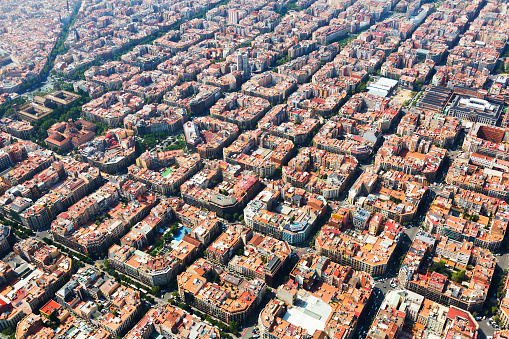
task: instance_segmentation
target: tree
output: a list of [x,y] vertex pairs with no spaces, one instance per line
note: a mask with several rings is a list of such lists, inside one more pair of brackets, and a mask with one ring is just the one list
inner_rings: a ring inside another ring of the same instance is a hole
[[14,330],[10,327],[8,327],[2,331],[2,335],[3,334],[7,336],[11,336],[10,335],[14,334]]
[[170,243],[173,239],[173,235],[169,232],[163,235],[163,239],[166,243]]
[[446,267],[446,262],[443,260],[438,261],[440,262],[433,262],[430,266],[428,270],[429,274],[430,273],[436,272],[445,276],[450,277],[450,273],[449,273],[447,268]]
[[357,88],[357,92],[365,92],[367,87],[366,83],[359,83],[358,87]]
[[402,203],[402,200],[398,198],[396,198],[392,196],[390,196],[390,200],[394,202],[395,204],[399,204]]
[[178,228],[178,223],[174,223],[170,228],[170,233],[174,235],[177,232]]
[[189,305],[188,305],[185,303],[180,303],[179,302],[178,307],[187,311],[191,310],[190,309]]
[[466,273],[466,271],[464,270],[459,270],[461,271],[454,272],[452,275],[452,280],[460,284],[464,281],[467,280]]
[[172,296],[175,298],[178,298],[179,295],[178,290],[177,292],[176,290],[172,292]]
[[11,210],[10,213],[14,220],[21,221],[21,219],[18,213],[13,210]]
[[152,286],[151,290],[152,292],[152,294],[157,295],[155,296],[159,295],[160,291],[160,286]]
[[228,329],[232,334],[236,335],[238,332],[238,326],[239,324],[235,321],[231,321],[228,325]]

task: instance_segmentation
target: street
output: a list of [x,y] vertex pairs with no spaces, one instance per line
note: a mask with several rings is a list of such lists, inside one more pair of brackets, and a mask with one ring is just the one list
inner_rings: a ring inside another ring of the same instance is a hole
[[[374,317],[377,313],[380,306],[388,292],[399,289],[401,287],[390,284],[396,283],[396,279],[399,269],[399,261],[400,257],[397,257],[384,276],[380,277],[380,280],[376,281],[369,309],[363,317],[365,318],[357,329],[354,338],[364,338]],[[416,222],[410,227],[404,229],[400,246],[401,253],[406,252],[410,246],[416,235],[421,229]],[[259,333],[252,330],[257,331],[258,321],[258,317],[254,316],[241,327],[238,338],[249,339]],[[306,254],[315,252],[313,248],[308,245],[309,238],[305,243],[297,246],[291,246],[291,254],[299,258]],[[495,329],[488,323],[488,318],[478,321],[480,328],[480,338],[485,338],[493,335]],[[428,188],[432,192],[426,199],[426,205],[432,201],[434,196],[442,189],[441,178],[437,178],[437,183],[432,183]],[[162,298],[154,297],[155,304],[159,306],[166,304],[172,296],[172,291],[166,291],[161,293]],[[502,269],[509,268],[509,254],[506,253],[497,257],[499,265]],[[348,204],[348,187],[334,203],[341,204]],[[46,238],[52,238],[49,231],[36,232],[37,237],[41,239]],[[459,150],[449,150],[448,153],[452,162],[459,154]],[[104,263],[103,258],[95,260],[93,264],[87,266],[94,266],[97,268]],[[370,164],[360,164],[359,175],[367,168]],[[177,138],[169,137],[165,141],[165,145],[171,144]],[[315,231],[318,231],[327,221],[325,217]],[[264,300],[260,306],[260,309],[266,305],[267,300]],[[416,217],[424,217],[421,211]],[[110,178],[106,175],[104,175],[107,181]],[[112,278],[105,272],[108,277]]]
[[[28,78],[45,69],[21,96],[27,103],[56,89],[79,89],[80,101],[39,98],[28,108],[13,103],[7,112],[32,121],[33,132],[27,137],[17,124],[21,136],[67,156],[54,155],[58,160],[76,158],[99,167],[102,183],[115,182],[118,186],[68,207],[91,190],[96,177],[85,173],[61,185],[62,173],[57,181],[30,180],[5,197],[3,211],[33,228],[53,227],[57,245],[80,267],[92,267],[106,276],[140,292],[139,304],[154,308],[173,303],[213,325],[217,319],[239,322],[239,332],[232,338],[258,338],[258,316],[301,257],[317,254],[314,240],[331,215],[331,205],[356,205],[333,219],[346,228],[353,224],[356,230],[327,245],[330,259],[342,264],[341,272],[320,258],[316,265],[300,269],[294,282],[320,297],[304,298],[304,316],[288,320],[287,332],[278,320],[266,337],[303,339],[306,335],[292,329],[315,322],[333,338],[344,337],[364,339],[388,292],[404,288],[397,281],[401,265],[416,236],[423,233],[429,206],[442,191],[450,165],[471,153],[462,153],[463,139],[476,121],[490,120],[504,132],[507,120],[496,108],[508,105],[509,81],[496,80],[501,72],[496,66],[507,67],[509,24],[506,2],[433,2],[281,1],[274,3],[219,0],[214,2],[152,2],[80,1],[81,9],[73,13],[67,0],[67,17],[62,0],[37,3],[37,8],[7,1],[1,19],[3,30],[0,63],[8,53],[19,59],[20,69],[3,69],[0,91],[8,89],[7,76]],[[415,267],[402,270],[417,278],[414,290],[434,300],[480,306],[478,339],[494,336],[490,318],[499,304],[500,272],[509,268],[508,244],[504,242],[496,263],[476,270],[471,268],[484,261],[477,246],[492,247],[487,231],[504,238],[506,229],[498,226],[501,204],[494,202],[487,218],[489,199],[479,198],[484,206],[467,221],[445,216],[465,213],[475,204],[454,191],[454,212],[430,213],[428,220],[450,238],[472,241],[456,252],[437,245],[433,260],[448,259],[447,272],[428,269],[435,247],[416,247]],[[139,337],[209,337],[198,317],[195,322],[180,313],[157,312],[131,333]],[[239,223],[286,241],[298,233],[300,243],[268,250],[256,250],[248,260],[230,262],[237,250],[251,252],[259,239],[248,244],[247,232],[213,244],[220,228]],[[410,318],[422,310],[400,303],[400,324],[381,321],[372,337],[409,337]],[[502,139],[491,126],[478,143],[468,140],[473,153],[483,148],[505,160],[509,130]],[[110,335],[119,339],[127,331],[124,314],[113,309],[101,320],[87,303],[87,322],[100,321],[120,329]],[[290,189],[259,193],[260,183],[238,176],[247,168],[256,170],[262,184],[284,177]],[[227,121],[234,127],[199,128],[190,122],[203,114]],[[466,97],[475,97],[467,118],[454,120],[456,104],[450,103],[461,95],[461,107]],[[173,198],[160,208],[144,207],[145,191],[157,191],[155,198]],[[210,149],[219,159],[221,170],[196,173],[208,161]],[[78,326],[55,330],[57,337],[83,338]],[[351,193],[359,198],[349,201],[350,188],[365,171],[373,172],[375,161],[379,168]],[[293,286],[279,294],[288,309],[297,305]],[[174,149],[201,153],[197,162],[180,161]],[[222,264],[192,265],[198,257],[210,259],[217,248]],[[263,298],[250,293],[265,284],[252,282],[253,275],[271,284]],[[419,315],[434,331],[439,323],[425,307]],[[272,139],[274,135],[286,137],[292,144],[283,153]],[[333,286],[313,292],[312,284],[320,278]],[[71,122],[80,116],[98,124],[93,128]],[[50,219],[48,224],[29,222],[35,212]],[[503,149],[483,147],[494,135]],[[324,153],[298,154],[302,148],[314,146]],[[53,239],[50,230],[34,232],[38,239]],[[372,278],[345,269],[348,265],[371,274]],[[356,161],[341,164],[333,152]],[[11,310],[21,298],[6,288],[5,295],[14,295]],[[44,320],[44,327],[51,327],[56,312]],[[37,322],[22,336],[43,337],[32,330]],[[98,283],[88,290],[97,296],[102,291]],[[288,311],[263,316],[268,322]],[[28,236],[13,227],[17,241]],[[453,184],[481,182],[480,176]],[[121,207],[110,217],[108,204]],[[42,105],[55,110],[46,119]],[[35,197],[51,189],[51,199]],[[7,161],[19,152],[13,147],[9,149]],[[489,192],[500,193],[493,178]],[[471,170],[470,163],[449,173]],[[134,180],[137,186],[123,185],[121,179]],[[127,320],[146,315],[138,309]],[[258,129],[248,141],[242,134]],[[293,181],[292,171],[306,173]],[[231,178],[219,187],[223,173]],[[453,289],[443,273],[458,284]],[[302,189],[322,196],[307,196]],[[429,151],[433,143],[441,152]],[[493,162],[487,176],[494,176]],[[61,165],[51,165],[52,174]],[[130,204],[119,204],[120,196]],[[474,187],[480,192],[485,182]],[[12,167],[21,174],[25,168]],[[253,106],[247,94],[257,101]],[[342,329],[349,325],[354,333]]]
[[[364,338],[374,317],[388,292],[402,288],[397,285],[397,276],[400,266],[400,258],[409,248],[416,235],[421,229],[419,225],[424,217],[426,212],[425,208],[420,208],[414,219],[403,232],[401,244],[397,250],[398,254],[394,256],[393,261],[389,266],[385,275],[375,282],[375,286],[368,309],[355,333],[353,338]],[[324,218],[316,227],[304,244],[290,246],[293,258],[299,258],[310,253],[314,253],[314,247],[309,245],[314,233],[327,223],[328,218]],[[442,183],[448,168],[447,163],[437,176],[434,182],[430,182],[429,193],[422,202],[421,206],[428,206],[443,187]],[[252,318],[240,328],[238,338],[249,339],[257,334],[258,320],[256,311]],[[156,151],[161,151],[172,145],[177,145],[180,141],[180,133],[173,133],[151,150]],[[494,329],[489,323],[489,318],[478,321],[480,328],[480,338],[493,335]],[[459,137],[453,149],[447,150],[449,165],[461,154],[461,137]],[[341,193],[339,197],[333,200],[334,204],[342,205],[349,204],[348,197],[349,188],[354,184],[355,178]],[[172,291],[162,291],[160,296],[154,298],[156,306],[165,305],[172,296]],[[509,267],[509,253],[497,257],[499,266],[503,269]],[[368,167],[372,166],[371,160],[360,163],[355,177],[358,178]],[[53,85],[50,78],[36,90],[43,91]],[[38,238],[52,238],[49,231],[35,232]],[[89,267],[93,266],[97,268],[104,263],[104,257],[96,260],[91,264],[85,264]],[[260,310],[265,306],[268,300],[266,299],[260,304]],[[110,180],[109,174],[103,174],[104,180]],[[103,273],[110,278],[114,279],[105,272]],[[272,295],[271,288],[267,294]],[[56,158],[63,159],[62,155]],[[31,96],[30,92],[25,95]],[[221,267],[226,270],[226,267]]]
[[26,92],[22,94],[21,95],[21,96],[30,101],[32,101],[34,96],[35,91],[36,92],[40,92],[45,93],[53,91],[55,82],[54,78],[50,75],[45,79],[38,84]]

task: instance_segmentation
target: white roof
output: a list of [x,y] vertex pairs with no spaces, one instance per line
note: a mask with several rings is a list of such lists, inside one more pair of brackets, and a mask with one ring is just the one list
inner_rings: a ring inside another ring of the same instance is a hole
[[377,85],[386,86],[393,88],[394,87],[398,84],[398,80],[391,79],[383,77],[380,77],[378,81],[376,83]]

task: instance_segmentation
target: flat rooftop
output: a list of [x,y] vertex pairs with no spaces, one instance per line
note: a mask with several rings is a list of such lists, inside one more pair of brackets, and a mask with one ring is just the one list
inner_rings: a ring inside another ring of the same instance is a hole
[[288,308],[287,312],[282,318],[290,323],[301,327],[307,330],[311,336],[317,330],[323,331],[325,328],[325,323],[332,312],[332,307],[330,306],[322,300],[304,291],[299,291],[298,296],[293,306]]

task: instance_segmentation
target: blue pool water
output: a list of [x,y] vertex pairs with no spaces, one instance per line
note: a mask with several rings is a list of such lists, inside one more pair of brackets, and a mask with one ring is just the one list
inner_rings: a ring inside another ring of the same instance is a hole
[[192,230],[191,229],[187,227],[182,227],[180,228],[179,228],[174,236],[174,240],[176,240],[180,242],[183,238],[186,232],[187,229],[188,233]]

